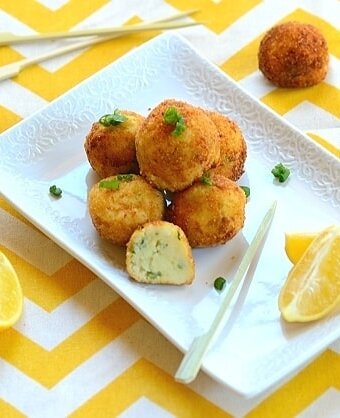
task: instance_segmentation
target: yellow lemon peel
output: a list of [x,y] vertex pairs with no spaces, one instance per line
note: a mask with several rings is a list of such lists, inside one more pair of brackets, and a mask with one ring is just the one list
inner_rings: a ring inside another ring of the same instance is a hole
[[290,272],[281,290],[279,297],[279,308],[284,319],[290,322],[306,322],[322,318],[340,304],[340,226],[331,226],[317,234]]
[[21,286],[16,273],[12,265],[6,256],[0,251],[0,330],[6,329],[14,325],[21,316],[23,304],[23,295]]

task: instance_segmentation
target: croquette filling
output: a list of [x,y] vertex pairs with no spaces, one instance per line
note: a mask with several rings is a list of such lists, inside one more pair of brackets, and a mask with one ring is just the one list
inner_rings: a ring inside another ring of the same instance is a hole
[[147,280],[167,281],[186,282],[188,272],[190,266],[187,260],[187,254],[180,244],[182,237],[179,230],[169,231],[161,231],[157,229],[151,231],[145,230],[142,236],[130,247],[131,257],[131,266],[135,273]]

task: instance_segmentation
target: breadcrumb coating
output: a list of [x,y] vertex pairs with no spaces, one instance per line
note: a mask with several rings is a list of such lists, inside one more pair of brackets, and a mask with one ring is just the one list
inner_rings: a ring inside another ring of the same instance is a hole
[[195,182],[192,186],[183,191],[174,193],[172,202],[167,211],[167,219],[182,228],[188,239],[191,247],[205,247],[223,244],[233,238],[240,230],[244,226],[246,198],[244,191],[233,181],[217,173],[212,169],[207,177]]
[[145,117],[131,111],[124,110],[120,112],[127,117],[127,120],[114,126],[104,126],[99,122],[95,122],[92,126],[85,140],[84,146],[89,163],[95,172],[102,178],[108,177],[116,174],[133,173],[139,174],[139,169],[136,157],[135,142],[136,133]]
[[237,181],[243,173],[247,154],[247,149],[246,142],[238,125],[232,120],[220,113],[216,112],[208,111],[207,114],[214,123],[218,131],[220,140],[220,158],[215,170],[214,171],[223,175],[232,180]]
[[258,56],[259,68],[266,78],[279,87],[306,87],[315,85],[321,82],[327,74],[329,58],[327,42],[321,32],[315,27],[311,25],[298,22],[287,22],[273,27],[266,33],[259,46]]
[[[219,160],[220,152],[219,136],[215,125],[206,114],[204,110],[181,101],[173,100],[165,100],[153,109],[142,125],[136,136],[136,151],[141,175],[158,188],[173,191],[182,190],[189,186]],[[174,125],[165,123],[164,115],[168,108],[175,108],[178,113],[184,120],[185,130],[178,136],[173,135]]]
[[[88,199],[88,206],[90,215],[93,223],[97,231],[102,238],[109,240],[115,244],[123,246],[128,242],[133,232],[139,227],[150,221],[159,220],[163,219],[165,211],[165,200],[163,194],[159,191],[155,189],[140,176],[131,174],[128,178],[132,179],[128,181],[119,181],[120,176],[111,176],[94,185],[90,191]],[[102,187],[102,181],[114,185],[116,188]]]

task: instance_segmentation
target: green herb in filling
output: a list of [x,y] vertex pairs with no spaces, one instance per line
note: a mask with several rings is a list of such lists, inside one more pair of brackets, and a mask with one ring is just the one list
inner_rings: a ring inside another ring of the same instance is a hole
[[150,279],[155,279],[159,277],[161,277],[161,275],[162,275],[160,271],[156,272],[151,271],[147,271],[146,274],[147,278]]
[[144,246],[145,248],[145,239],[143,238],[138,242],[137,241],[136,245],[140,251]]

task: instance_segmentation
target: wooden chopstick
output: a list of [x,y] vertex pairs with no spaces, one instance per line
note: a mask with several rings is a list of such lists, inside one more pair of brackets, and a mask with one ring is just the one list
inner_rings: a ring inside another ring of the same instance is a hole
[[175,375],[176,380],[183,383],[190,383],[195,379],[199,370],[205,354],[218,330],[227,309],[235,293],[254,257],[265,236],[275,212],[276,203],[275,201],[265,215],[259,227],[241,262],[231,285],[228,290],[216,315],[208,331],[194,339],[189,349],[185,355]]
[[192,26],[200,24],[199,22],[180,22],[171,24],[169,23],[192,15],[198,11],[195,9],[171,15],[170,17],[150,22],[143,22],[132,25],[101,28],[95,28],[79,30],[75,31],[59,32],[42,33],[27,35],[17,35],[5,32],[0,33],[0,45],[5,45],[29,42],[40,40],[47,40],[91,36],[115,35],[116,34],[120,35],[143,31],[173,29],[183,27]]
[[5,65],[0,67],[0,81],[2,81],[17,75],[25,68],[34,64],[83,48],[121,36],[130,33],[140,31],[161,29],[165,30],[169,29],[182,28],[199,24],[196,22],[175,22],[171,23],[171,21],[183,17],[192,12],[185,12],[147,24],[139,24],[133,25],[135,28],[132,30],[132,25],[129,27],[130,31],[128,32],[121,28],[121,32],[116,32],[116,33],[104,36],[99,36],[59,48],[39,55],[31,58],[26,58],[16,62]]

